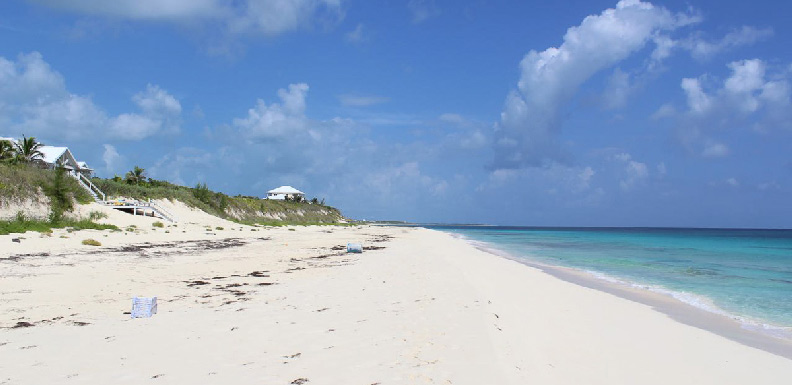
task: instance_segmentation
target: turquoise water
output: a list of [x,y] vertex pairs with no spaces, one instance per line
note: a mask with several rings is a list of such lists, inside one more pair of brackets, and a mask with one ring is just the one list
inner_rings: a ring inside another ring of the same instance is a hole
[[575,268],[590,272],[596,277],[667,294],[693,306],[734,317],[746,324],[789,337],[792,332],[792,230],[650,229],[595,229],[435,226],[436,229],[457,234],[473,241],[484,242],[489,247],[503,251],[515,258],[538,263]]

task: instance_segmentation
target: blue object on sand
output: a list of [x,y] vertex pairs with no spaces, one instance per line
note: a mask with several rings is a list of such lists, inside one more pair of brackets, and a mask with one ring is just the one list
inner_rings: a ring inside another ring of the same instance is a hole
[[133,297],[133,304],[131,314],[131,318],[148,318],[157,313],[157,297]]
[[357,243],[348,243],[347,246],[347,252],[350,253],[362,253],[363,249],[362,245]]

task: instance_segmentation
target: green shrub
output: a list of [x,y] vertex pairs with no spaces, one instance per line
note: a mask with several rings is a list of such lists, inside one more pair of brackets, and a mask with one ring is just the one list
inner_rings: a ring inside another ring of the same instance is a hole
[[59,166],[55,171],[51,178],[50,183],[44,185],[44,192],[50,199],[50,222],[57,223],[62,219],[64,212],[73,210],[73,204],[70,186],[67,184],[66,177],[66,170]]
[[[54,180],[56,177],[56,170],[42,169],[34,165],[21,163],[17,164],[11,164],[0,161],[0,197],[6,201],[13,200],[22,200],[30,198],[38,191],[42,191],[49,197],[52,202],[56,201],[51,194]],[[67,176],[59,181],[58,194],[62,199],[65,195],[69,200],[74,199],[81,203],[90,203],[93,199],[89,193],[82,188],[75,179]]]
[[224,227],[218,226],[214,229],[217,230],[224,230]]
[[153,227],[164,228],[164,224],[160,221],[155,221],[157,222],[153,222],[152,225]]
[[97,246],[101,246],[101,244],[100,242],[93,239],[86,239],[82,241],[83,246],[84,245]]
[[94,221],[101,219],[107,218],[108,217],[107,213],[102,212],[98,211],[91,211],[89,214],[89,220]]
[[96,223],[89,220],[82,220],[78,221],[68,220],[62,220],[56,224],[48,221],[34,220],[27,219],[22,215],[17,215],[16,219],[12,221],[0,221],[0,235],[6,235],[12,233],[23,233],[27,231],[36,231],[45,234],[52,234],[52,228],[66,228],[69,233],[79,230],[91,229],[98,230],[117,230],[117,226]]

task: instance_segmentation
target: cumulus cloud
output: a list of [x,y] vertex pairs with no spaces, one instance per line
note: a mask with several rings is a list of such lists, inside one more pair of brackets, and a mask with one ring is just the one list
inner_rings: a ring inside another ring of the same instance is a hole
[[659,31],[675,29],[684,22],[682,16],[673,14],[664,8],[636,0],[622,0],[612,9],[607,9],[600,14],[586,17],[581,24],[568,29],[560,46],[552,47],[540,52],[531,50],[520,63],[521,74],[517,89],[511,92],[507,97],[500,121],[496,128],[496,151],[495,168],[510,168],[539,165],[548,160],[563,159],[556,143],[556,136],[560,129],[560,116],[565,103],[574,95],[580,85],[596,73],[620,62],[645,46]]
[[119,171],[120,162],[122,158],[114,146],[110,144],[104,144],[104,150],[102,158],[105,164],[105,168],[108,173],[113,173]]
[[181,104],[171,95],[157,86],[149,84],[146,90],[133,96],[133,100],[141,110],[141,114],[131,113],[125,113],[109,120],[109,128],[112,135],[120,139],[129,140],[139,140],[163,132],[173,133],[179,130],[181,111]]
[[178,23],[182,25],[197,24],[220,24],[227,33],[254,33],[268,35],[275,35],[309,26],[317,19],[336,21],[343,17],[342,0],[242,0],[238,1],[216,0],[75,0],[69,1],[51,0],[28,0],[35,3],[58,9],[89,15],[134,20],[147,20]]
[[709,75],[703,75],[696,78],[686,78],[682,80],[680,86],[686,95],[687,109],[677,116],[679,135],[682,142],[690,151],[709,158],[723,157],[730,154],[729,146],[715,139],[719,130],[727,128],[748,128],[761,132],[782,128],[792,128],[792,91],[790,87],[790,73],[783,69],[771,71],[765,62],[759,59],[733,61],[727,65],[731,74],[720,82]]
[[248,115],[244,118],[237,118],[233,120],[233,126],[249,139],[270,140],[282,138],[287,135],[305,131],[308,121],[305,115],[306,99],[309,86],[304,83],[289,85],[288,89],[280,89],[277,93],[282,102],[268,105],[262,100],[258,100],[255,107],[248,110]]
[[155,85],[149,85],[146,90],[134,96],[133,101],[141,108],[141,113],[127,113],[114,117],[110,117],[88,97],[71,93],[67,88],[63,76],[51,68],[39,52],[20,54],[15,61],[0,57],[0,121],[9,129],[19,134],[35,135],[53,139],[82,140],[111,136],[122,139],[137,140],[162,132],[177,132],[180,122],[181,107],[178,101],[164,90]]
[[89,97],[72,94],[66,89],[65,80],[58,72],[54,71],[37,51],[27,54],[19,54],[16,61],[0,57],[0,120],[4,125],[21,134],[23,130],[30,135],[41,135],[74,139],[81,137],[99,128],[104,118],[103,112],[95,106]]
[[[649,171],[647,165],[641,162],[635,161],[629,153],[621,153],[614,156],[615,159],[624,164],[623,173],[623,178],[619,181],[620,188],[624,191],[629,191],[641,184],[649,177]],[[665,168],[663,164],[663,171]]]

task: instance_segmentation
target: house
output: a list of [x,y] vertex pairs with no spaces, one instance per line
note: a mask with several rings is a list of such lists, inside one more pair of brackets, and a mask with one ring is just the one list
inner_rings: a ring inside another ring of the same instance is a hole
[[54,169],[54,168],[61,166],[67,170],[71,175],[77,177],[78,173],[83,175],[84,177],[89,178],[93,175],[94,170],[89,167],[86,162],[81,162],[77,161],[71,152],[67,147],[43,146],[38,149],[43,155],[41,161],[46,168]]
[[88,166],[86,162],[82,161],[78,161],[77,163],[79,167],[79,172],[83,174],[85,177],[90,178],[93,176],[94,170]]
[[282,186],[275,189],[268,191],[266,199],[277,200],[284,200],[288,197],[290,199],[294,199],[295,197],[299,197],[305,200],[305,194],[302,192],[290,186]]

